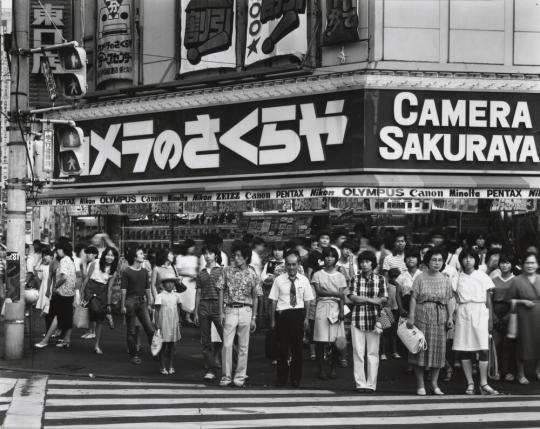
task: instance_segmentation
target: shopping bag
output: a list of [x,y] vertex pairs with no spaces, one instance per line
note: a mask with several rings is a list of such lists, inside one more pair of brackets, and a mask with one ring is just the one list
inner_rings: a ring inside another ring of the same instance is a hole
[[513,312],[511,313],[510,313],[508,322],[506,338],[513,339],[517,338],[518,334],[518,318],[517,313]]
[[335,345],[337,349],[342,351],[343,350],[347,347],[347,343],[345,330],[345,326],[343,321],[342,320],[339,324],[338,328],[337,337],[336,335]]
[[381,310],[380,317],[379,315],[378,321],[380,322],[383,329],[387,329],[391,328],[393,323],[394,323],[394,317],[390,308],[384,306]]
[[214,323],[212,321],[211,324],[211,342],[214,343],[221,343],[222,341],[222,339],[217,330]]
[[186,288],[185,292],[180,293],[182,310],[188,313],[193,313],[195,309],[196,286],[194,280],[188,277],[183,277],[182,283]]
[[75,307],[73,315],[73,325],[77,328],[84,329],[88,329],[89,327],[89,312],[88,308],[84,307],[85,306],[79,304]]
[[161,332],[158,328],[154,333],[152,340],[151,347],[151,352],[153,356],[157,356],[161,350],[163,342],[163,338],[161,334]]
[[427,343],[425,339],[424,335],[415,325],[411,330],[407,326],[407,318],[400,318],[398,324],[398,328],[397,332],[398,336],[410,353],[416,354],[423,350],[427,350]]
[[488,377],[492,379],[498,380],[500,378],[497,355],[496,351],[495,342],[491,334],[489,337],[489,342],[488,365]]

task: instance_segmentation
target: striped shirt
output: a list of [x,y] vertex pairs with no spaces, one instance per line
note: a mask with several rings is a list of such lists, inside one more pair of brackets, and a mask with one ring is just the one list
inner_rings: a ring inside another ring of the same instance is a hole
[[397,268],[399,269],[401,273],[402,273],[408,270],[405,264],[404,258],[404,254],[400,254],[402,255],[389,255],[384,259],[383,266],[383,271],[388,271],[393,268]]
[[216,266],[210,269],[206,268],[201,269],[201,270],[197,276],[196,281],[196,289],[201,289],[201,294],[200,296],[201,300],[210,300],[217,301],[219,298],[219,291],[223,289],[223,268],[220,266]]
[[[362,274],[357,275],[355,281],[349,290],[349,296],[353,295],[355,296],[369,298],[388,298],[388,294],[385,277],[372,273],[367,277]],[[374,330],[375,326],[380,310],[380,306],[369,303],[353,303],[352,324],[360,330],[369,332]]]

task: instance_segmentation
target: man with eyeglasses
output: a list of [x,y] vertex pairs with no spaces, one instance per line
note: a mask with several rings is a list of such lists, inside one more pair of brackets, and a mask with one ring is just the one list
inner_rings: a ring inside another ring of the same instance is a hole
[[292,387],[299,387],[302,374],[302,342],[304,330],[309,328],[308,313],[310,303],[314,298],[309,281],[306,277],[298,273],[300,262],[300,255],[294,250],[288,250],[285,256],[285,262],[286,272],[275,278],[269,296],[272,301],[271,322],[271,327],[276,333],[279,346],[277,372],[277,387],[285,386],[289,377],[288,357],[290,352],[292,357],[290,367],[290,379]]

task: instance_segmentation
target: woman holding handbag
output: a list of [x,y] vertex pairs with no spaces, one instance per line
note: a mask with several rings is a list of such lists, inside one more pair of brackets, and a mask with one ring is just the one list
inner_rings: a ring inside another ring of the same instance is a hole
[[489,346],[489,335],[492,328],[492,309],[490,296],[491,290],[495,287],[493,282],[487,274],[479,269],[480,256],[473,249],[464,249],[458,257],[463,270],[459,275],[456,291],[456,299],[457,303],[455,332],[454,336],[453,349],[458,353],[467,382],[466,394],[471,395],[475,394],[475,386],[472,371],[472,361],[478,353],[479,359],[480,391],[481,395],[496,395],[500,393],[488,385]]
[[523,272],[518,276],[513,279],[508,291],[507,298],[513,306],[516,306],[518,317],[518,338],[517,381],[521,384],[528,384],[529,380],[525,377],[524,366],[524,361],[536,361],[535,374],[537,379],[540,380],[540,336],[538,332],[540,328],[540,277],[537,273],[539,266],[537,253],[528,252],[523,259]]
[[[95,343],[94,348],[96,354],[103,354],[100,345],[102,330],[102,322],[107,320],[111,329],[113,329],[114,325],[110,309],[111,305],[111,291],[116,279],[119,256],[118,251],[113,247],[107,247],[102,253],[99,261],[94,261],[88,266],[87,275],[81,288],[81,296],[87,303],[90,315],[90,321],[96,321]],[[90,253],[94,250],[90,249]]]
[[[339,352],[335,345],[335,341],[340,335],[340,325],[344,318],[344,297],[347,286],[345,276],[336,269],[336,263],[339,257],[336,249],[332,247],[325,247],[322,252],[324,264],[324,269],[317,271],[313,276],[311,280],[317,294],[317,301],[315,314],[314,337],[313,339],[316,344],[316,353],[319,370],[319,378],[323,380],[336,377],[336,365],[339,358]],[[324,353],[325,343],[330,343],[332,351],[330,361],[330,372],[325,371],[324,358]]]
[[410,302],[410,309],[407,324],[407,328],[412,329],[415,325],[424,334],[427,345],[427,350],[421,350],[416,354],[409,353],[408,363],[415,366],[415,372],[417,383],[417,395],[425,396],[426,392],[424,380],[424,369],[432,369],[431,378],[432,390],[435,395],[445,395],[438,386],[439,370],[445,366],[446,346],[446,329],[452,328],[453,324],[449,302],[453,294],[451,280],[441,273],[444,263],[444,252],[437,248],[430,248],[424,255],[423,262],[427,269],[414,280]]

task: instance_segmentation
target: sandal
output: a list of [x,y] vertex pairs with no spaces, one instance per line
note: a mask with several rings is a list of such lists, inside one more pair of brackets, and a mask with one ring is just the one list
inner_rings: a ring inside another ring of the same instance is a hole
[[442,391],[437,385],[436,387],[432,387],[432,391],[434,395],[439,396],[446,395]]
[[474,383],[469,383],[465,392],[465,394],[470,395],[475,395],[475,387]]
[[519,376],[517,380],[519,384],[524,385],[528,385],[530,383],[528,379],[524,376]]
[[160,374],[165,375],[169,375],[169,371],[166,369],[162,368],[161,370],[160,368]]
[[419,396],[426,396],[427,392],[426,394],[426,389],[424,388],[418,388],[416,394]]
[[500,393],[487,384],[480,386],[480,391],[482,395],[497,395]]
[[169,367],[169,371],[168,373],[172,375],[173,374],[175,374],[175,369],[171,367],[170,369]]

